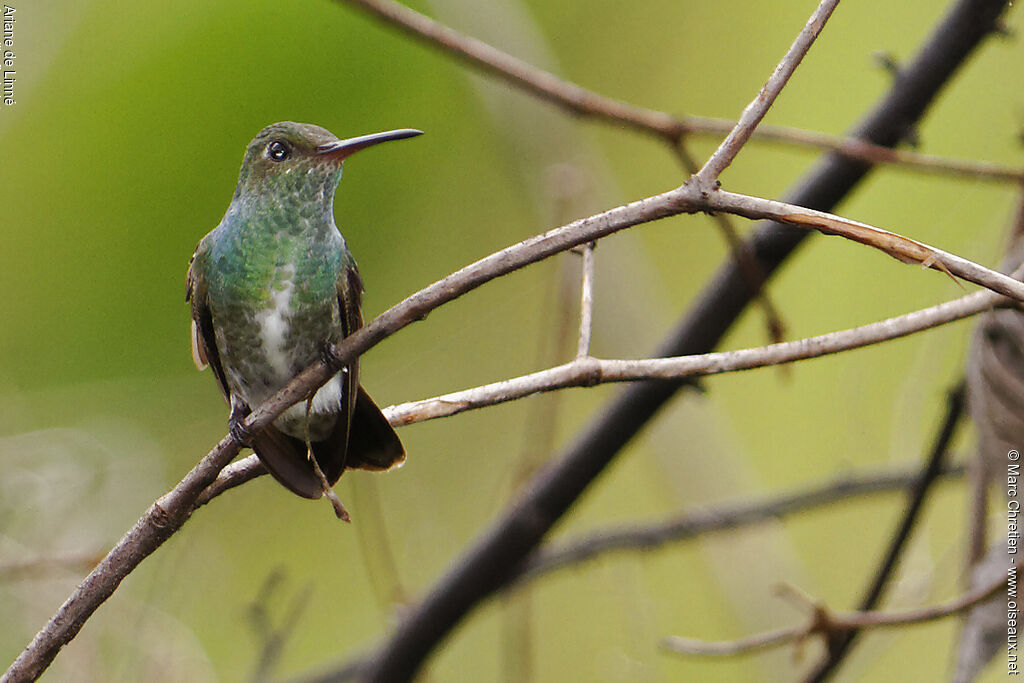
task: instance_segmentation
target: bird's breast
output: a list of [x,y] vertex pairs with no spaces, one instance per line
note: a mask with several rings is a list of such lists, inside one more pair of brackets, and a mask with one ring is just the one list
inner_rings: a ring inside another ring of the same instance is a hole
[[295,282],[296,268],[294,264],[288,264],[276,270],[272,283],[268,306],[254,314],[254,319],[259,329],[258,333],[265,361],[271,370],[280,378],[289,378],[293,372],[294,355],[289,352],[288,340],[293,312],[292,300],[297,286]]

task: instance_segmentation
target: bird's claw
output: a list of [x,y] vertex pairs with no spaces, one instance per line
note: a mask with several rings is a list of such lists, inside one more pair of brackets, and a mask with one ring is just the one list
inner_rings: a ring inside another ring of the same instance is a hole
[[229,420],[229,433],[232,439],[241,447],[248,447],[251,445],[252,433],[251,429],[245,424],[243,419],[237,420]]
[[320,359],[323,364],[331,368],[336,367],[338,358],[333,344],[326,342],[320,348]]

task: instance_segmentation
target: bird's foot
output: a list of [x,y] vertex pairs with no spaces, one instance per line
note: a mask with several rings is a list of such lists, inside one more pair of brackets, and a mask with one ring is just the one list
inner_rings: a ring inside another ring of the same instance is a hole
[[229,433],[233,440],[241,447],[248,447],[251,445],[252,431],[244,422],[244,418],[237,420],[229,420]]
[[334,345],[329,342],[325,342],[320,348],[320,359],[322,363],[330,368],[333,368],[337,366],[338,359]]
[[252,431],[245,423],[245,419],[251,412],[248,408],[240,404],[233,402],[231,413],[228,420],[229,428],[229,433],[233,440],[241,447],[248,447],[251,445]]

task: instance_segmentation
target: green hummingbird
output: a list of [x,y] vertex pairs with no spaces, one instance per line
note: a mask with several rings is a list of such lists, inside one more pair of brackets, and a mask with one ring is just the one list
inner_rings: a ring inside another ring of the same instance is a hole
[[233,436],[251,446],[269,472],[283,485],[302,497],[319,498],[338,480],[345,469],[386,470],[404,463],[405,450],[385,417],[359,383],[358,361],[353,361],[316,392],[313,398],[288,408],[269,426],[250,435],[242,426],[244,417],[308,366],[320,359],[329,345],[336,344],[362,326],[361,299],[363,287],[356,264],[333,218],[333,199],[347,156],[381,142],[419,136],[420,130],[401,129],[341,140],[320,126],[281,121],[265,128],[248,144],[234,196],[220,224],[200,241],[188,267],[186,301],[191,303],[193,359],[200,371],[209,365],[231,409],[229,424]]

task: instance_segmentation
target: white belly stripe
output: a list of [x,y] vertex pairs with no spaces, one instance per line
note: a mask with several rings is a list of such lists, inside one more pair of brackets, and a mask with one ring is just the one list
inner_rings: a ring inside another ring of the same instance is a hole
[[271,306],[255,316],[260,328],[260,335],[266,360],[281,379],[288,379],[291,371],[291,366],[285,345],[291,311],[290,301],[295,287],[293,279],[295,274],[295,265],[288,265],[280,272],[280,280],[274,283],[279,287],[271,293]]

